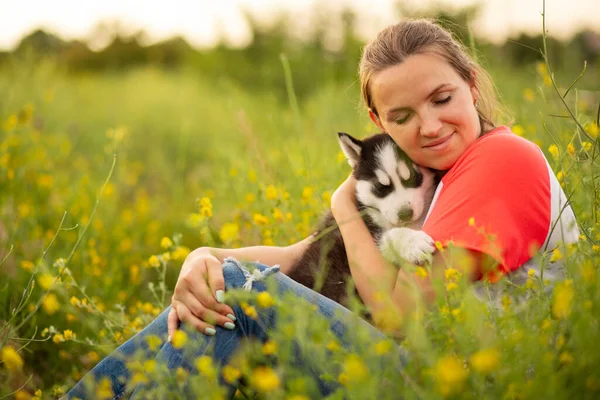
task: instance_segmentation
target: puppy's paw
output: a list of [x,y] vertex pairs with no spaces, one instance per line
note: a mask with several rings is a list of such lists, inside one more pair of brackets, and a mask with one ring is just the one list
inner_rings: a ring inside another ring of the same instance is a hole
[[379,247],[382,254],[387,261],[398,264],[400,260],[405,260],[413,264],[417,264],[421,265],[430,260],[435,249],[434,240],[424,232],[420,230],[415,230],[407,228],[394,228],[385,232],[380,240]]

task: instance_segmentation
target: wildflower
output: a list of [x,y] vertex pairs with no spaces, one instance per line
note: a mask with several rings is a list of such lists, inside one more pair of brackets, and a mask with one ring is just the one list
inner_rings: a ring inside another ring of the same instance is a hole
[[596,280],[596,269],[592,263],[592,261],[588,259],[583,263],[581,267],[583,280],[588,283],[594,283]]
[[308,186],[303,188],[301,197],[303,201],[306,201],[310,199],[313,195],[313,189],[310,187]]
[[132,379],[132,383],[136,385],[139,384],[144,384],[149,382],[149,380],[145,373],[140,372],[136,372],[131,379]]
[[378,342],[375,346],[375,351],[378,355],[382,355],[387,354],[392,350],[393,346],[393,345],[392,341],[385,339],[387,340],[382,340]]
[[169,249],[172,245],[173,247],[173,243],[170,238],[166,237],[164,237],[161,239],[160,246],[165,249]]
[[273,298],[268,292],[265,291],[261,292],[257,295],[257,303],[260,307],[264,308],[268,308],[273,306],[275,302]]
[[324,191],[321,196],[322,198],[326,203],[326,204],[330,204],[332,195],[330,191]]
[[475,226],[475,221],[474,217],[470,217],[472,218],[469,218],[468,223],[469,226]]
[[158,336],[154,335],[149,335],[151,336],[146,337],[146,341],[151,351],[156,351],[162,343],[162,341]]
[[42,398],[43,393],[41,389],[37,389],[34,393],[32,400],[41,400]]
[[155,255],[153,255],[149,257],[148,262],[149,265],[156,268],[160,266],[160,262],[159,258]]
[[243,312],[249,317],[253,319],[256,319],[258,316],[258,314],[255,308],[256,307],[251,306],[246,303],[247,304],[241,304]]
[[560,250],[560,249],[556,248],[553,252],[551,256],[549,261],[551,262],[555,262],[560,260],[564,257],[563,256]]
[[43,273],[38,276],[38,283],[43,290],[47,290],[51,287],[54,282],[55,278],[51,274],[47,273]]
[[349,384],[350,380],[346,373],[340,373],[340,374],[338,377],[338,382],[343,385],[346,386]]
[[346,158],[343,152],[341,151],[340,150],[337,154],[336,159],[338,164],[343,162]]
[[279,208],[277,208],[277,207],[273,209],[272,215],[274,219],[275,220],[281,222],[284,220],[284,216],[282,212]]
[[269,200],[273,200],[277,199],[277,190],[274,185],[270,185],[266,188],[265,195],[268,201]]
[[2,348],[1,355],[1,359],[4,364],[9,371],[13,373],[20,372],[22,369],[24,363],[22,358],[14,348],[9,346],[7,346]]
[[241,376],[241,372],[237,369],[231,365],[227,365],[222,368],[222,373],[224,380],[228,383],[232,384],[236,382]]
[[278,347],[277,343],[271,340],[269,340],[263,344],[262,349],[263,354],[268,355],[273,355],[277,352],[278,348]]
[[445,276],[446,280],[457,280],[455,279],[459,276],[459,272],[457,269],[449,267],[445,269]]
[[183,260],[189,255],[190,251],[189,247],[183,246],[177,246],[175,250],[172,253],[172,259],[177,261],[179,260]]
[[30,394],[26,391],[22,390],[19,390],[14,393],[14,399],[17,400],[29,400],[32,398]]
[[462,363],[455,356],[447,355],[438,360],[434,368],[434,375],[440,391],[443,395],[448,395],[452,393],[455,393],[461,390],[464,383],[468,376],[468,371],[464,368]]
[[251,385],[260,393],[266,393],[271,392],[279,388],[280,384],[280,380],[278,375],[276,373],[272,368],[263,366],[255,369],[252,373],[250,381]]
[[245,200],[247,203],[251,203],[255,201],[255,195],[251,193],[247,193],[245,196]]
[[548,150],[554,159],[558,159],[559,155],[559,150],[557,145],[555,144],[553,144],[549,146]]
[[530,102],[534,100],[534,91],[530,88],[526,88],[523,92],[523,97],[526,101]]
[[219,235],[222,241],[226,243],[230,243],[238,239],[239,235],[239,226],[235,223],[229,222],[222,225]]
[[446,289],[447,291],[451,291],[457,289],[458,287],[458,285],[454,282],[450,282],[446,284]]
[[236,168],[232,167],[231,167],[229,171],[229,176],[232,177],[236,177],[238,174],[238,172]]
[[186,333],[182,330],[178,330],[173,334],[171,342],[172,346],[177,349],[182,348],[185,344],[188,338]]
[[593,144],[588,141],[584,141],[583,143],[582,141],[582,147],[586,152],[590,152]]
[[418,266],[415,271],[415,275],[423,279],[427,278],[428,276],[428,270],[421,266]]
[[176,370],[175,374],[175,378],[178,383],[183,384],[187,379],[189,374],[188,373],[184,368],[180,367],[179,366]]
[[93,351],[89,351],[87,354],[87,358],[91,361],[90,362],[94,363],[99,361],[99,356],[97,352]]
[[552,314],[557,318],[567,318],[570,314],[574,296],[573,282],[569,279],[559,283],[555,288],[553,293],[552,310]]
[[76,334],[74,333],[70,330],[65,330],[63,333],[65,340],[72,340],[76,339]]
[[25,261],[21,261],[20,265],[22,269],[23,269],[28,272],[32,272],[35,266],[31,261],[29,261],[23,260]]
[[251,169],[249,169],[247,174],[249,182],[251,183],[255,183],[257,180],[257,175],[255,170]]
[[149,374],[150,374],[155,371],[156,367],[157,361],[153,359],[149,360],[144,361],[143,366],[144,371]]
[[435,246],[437,250],[441,251],[443,250],[443,246],[441,242],[439,241],[435,241]]
[[598,135],[600,131],[600,130],[599,126],[595,123],[591,123],[586,126],[586,129],[588,133],[591,137],[595,139]]
[[574,156],[575,154],[575,149],[572,143],[569,143],[567,146],[567,150],[569,154],[569,155]]
[[348,377],[352,382],[361,381],[365,379],[368,375],[368,370],[362,359],[358,355],[354,354],[351,354],[345,358],[343,365],[343,371]]
[[60,333],[56,333],[53,337],[52,339],[55,344],[57,344],[61,343],[65,341],[64,336]]
[[77,307],[81,307],[81,302],[77,297],[73,296],[72,296],[70,300],[70,304],[73,306]]
[[574,360],[574,358],[569,352],[565,351],[566,352],[562,352],[559,356],[559,362],[562,364],[569,364],[573,362]]
[[47,314],[52,315],[57,312],[60,308],[60,305],[56,296],[54,293],[50,293],[44,297],[44,299],[42,303],[42,307]]
[[200,215],[203,217],[212,217],[212,205],[211,200],[207,197],[202,197],[198,202],[200,209]]
[[341,348],[339,344],[334,340],[331,340],[326,346],[327,349],[333,352],[339,351]]
[[525,130],[521,125],[515,124],[517,125],[512,126],[511,131],[512,129],[512,132],[519,136],[523,136],[525,132]]
[[496,349],[486,349],[475,352],[470,359],[470,363],[474,370],[483,374],[488,374],[494,371],[498,364],[500,359],[500,352]]
[[259,213],[254,213],[253,216],[253,222],[257,225],[266,225],[269,223],[269,219],[265,216]]

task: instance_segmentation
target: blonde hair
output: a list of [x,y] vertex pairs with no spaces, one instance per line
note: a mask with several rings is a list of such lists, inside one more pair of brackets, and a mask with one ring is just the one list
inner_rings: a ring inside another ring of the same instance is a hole
[[364,48],[359,67],[359,75],[361,83],[361,92],[366,105],[377,115],[377,111],[373,102],[369,85],[372,77],[377,73],[387,68],[402,63],[409,55],[428,53],[438,55],[447,61],[466,82],[473,83],[479,92],[477,108],[483,134],[495,126],[499,117],[508,117],[508,113],[499,102],[493,82],[487,71],[470,56],[466,48],[459,42],[453,38],[451,33],[431,20],[424,19],[402,21],[379,32],[375,39]]

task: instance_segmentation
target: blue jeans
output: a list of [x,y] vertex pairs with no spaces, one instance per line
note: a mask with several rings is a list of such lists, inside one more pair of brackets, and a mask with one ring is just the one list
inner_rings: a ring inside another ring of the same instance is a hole
[[[168,370],[173,373],[180,367],[188,371],[195,371],[194,361],[201,355],[208,355],[213,358],[215,364],[221,366],[226,365],[238,348],[243,338],[253,338],[263,341],[268,340],[268,331],[275,323],[276,316],[273,310],[257,308],[258,318],[254,319],[247,316],[239,305],[234,305],[236,328],[230,330],[217,326],[215,336],[208,336],[194,330],[188,329],[188,343],[194,343],[193,352],[186,351],[187,345],[177,350],[171,343],[166,342],[168,308],[144,329],[123,344],[111,354],[101,361],[67,393],[66,398],[95,398],[94,392],[85,391],[103,378],[108,378],[112,386],[112,393],[115,399],[131,394],[131,385],[132,372],[127,369],[127,362],[136,352],[143,351],[148,358],[167,365]],[[282,273],[278,272],[267,278],[276,280],[280,294],[291,292],[315,305],[318,312],[330,321],[330,329],[338,338],[343,346],[350,346],[347,335],[356,329],[353,324],[363,325],[374,341],[386,339],[385,335],[344,307],[294,281]],[[223,265],[223,270],[226,289],[241,288],[247,281],[240,264],[236,260],[227,259]],[[152,351],[144,339],[154,335],[161,339],[161,344]],[[319,389],[324,395],[334,390],[331,383],[319,382]],[[140,383],[132,393],[132,398],[148,388],[153,383]],[[253,282],[252,290],[265,291],[268,287],[261,281]],[[396,360],[401,367],[406,361],[399,346]],[[298,354],[297,364],[310,370],[311,366],[303,365],[306,361]],[[267,269],[267,265],[253,264],[260,271]],[[229,387],[230,398],[235,391],[236,387]],[[180,329],[186,328],[181,324]]]

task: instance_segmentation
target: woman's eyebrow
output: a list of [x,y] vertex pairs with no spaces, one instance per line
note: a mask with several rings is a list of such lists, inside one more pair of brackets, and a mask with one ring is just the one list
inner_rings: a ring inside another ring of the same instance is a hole
[[[410,107],[402,106],[398,107],[397,107],[390,109],[386,114],[387,119],[392,119],[393,114],[394,114],[400,111],[410,110]],[[450,85],[450,83],[442,83],[434,88],[428,95],[426,98],[427,99],[431,97],[437,92],[444,87],[448,85]]]

